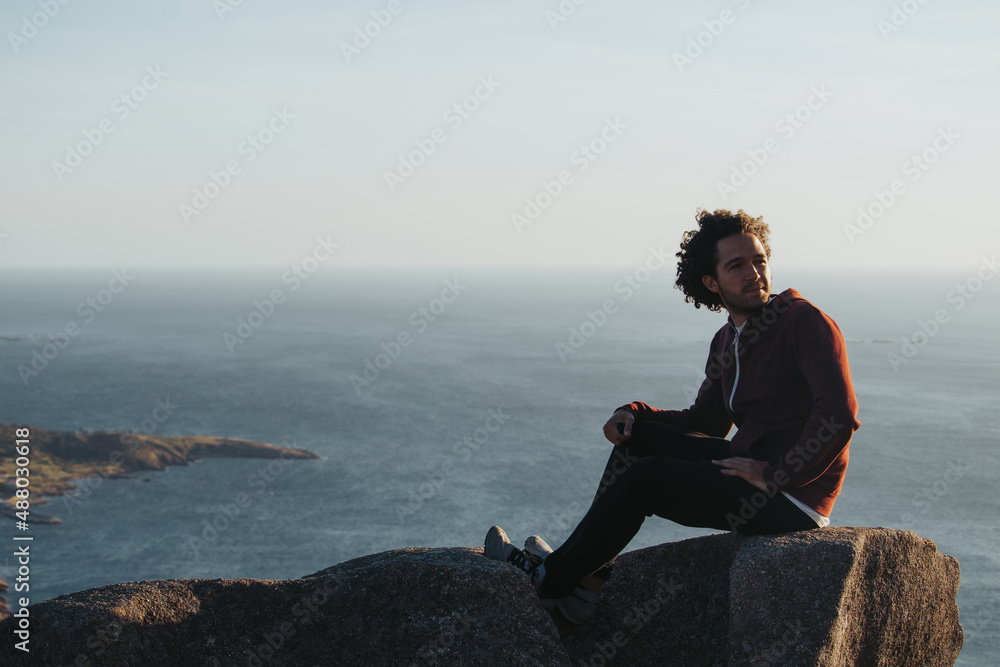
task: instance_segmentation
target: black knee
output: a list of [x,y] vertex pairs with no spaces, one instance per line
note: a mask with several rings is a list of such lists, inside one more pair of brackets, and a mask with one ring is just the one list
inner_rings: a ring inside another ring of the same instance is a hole
[[601,479],[598,490],[598,495],[602,495],[610,488],[616,484],[621,477],[629,471],[638,459],[629,455],[628,450],[623,447],[619,446],[612,451]]
[[654,490],[666,483],[657,470],[662,467],[662,463],[651,457],[647,457],[624,462],[621,471],[611,475],[610,479],[602,480],[601,493],[612,495],[631,512],[640,512],[646,516],[652,515],[652,499]]

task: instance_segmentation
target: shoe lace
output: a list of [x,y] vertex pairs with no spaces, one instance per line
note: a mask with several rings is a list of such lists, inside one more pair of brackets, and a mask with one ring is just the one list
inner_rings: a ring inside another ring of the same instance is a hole
[[530,574],[542,563],[543,560],[534,555],[515,547],[512,550],[507,560],[520,569]]

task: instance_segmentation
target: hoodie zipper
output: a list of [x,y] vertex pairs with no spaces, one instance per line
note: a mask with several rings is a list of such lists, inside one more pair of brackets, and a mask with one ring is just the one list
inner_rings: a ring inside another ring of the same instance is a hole
[[734,352],[736,359],[736,373],[733,386],[729,400],[730,411],[734,414],[733,404],[733,400],[738,383],[739,382],[740,372],[739,349],[738,350],[739,337],[741,332],[742,326],[738,329],[734,326],[735,336],[733,344],[734,348]]
[[[731,413],[735,413],[733,406],[733,401],[738,384],[740,375],[739,346],[738,348],[739,338],[742,330],[746,325],[746,320],[739,328],[735,327],[730,321],[730,326],[734,329],[735,335],[733,343],[734,349],[734,353],[736,357],[736,373],[732,390],[729,399],[729,405]],[[771,304],[775,297],[773,295],[764,306],[764,308]]]

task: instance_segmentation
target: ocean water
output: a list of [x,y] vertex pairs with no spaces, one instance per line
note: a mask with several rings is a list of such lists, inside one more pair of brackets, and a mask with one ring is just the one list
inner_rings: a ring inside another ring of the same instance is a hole
[[[702,377],[707,345],[725,316],[685,305],[667,270],[637,276],[630,269],[582,272],[460,271],[365,272],[324,267],[298,284],[276,271],[249,273],[181,273],[129,270],[128,285],[117,294],[106,291],[113,272],[0,273],[0,420],[50,429],[96,429],[227,436],[307,448],[323,458],[309,461],[209,460],[125,480],[84,479],[75,500],[55,498],[43,510],[63,519],[61,526],[33,525],[32,602],[109,583],[156,578],[209,577],[295,578],[360,555],[407,546],[480,545],[487,527],[499,522],[516,541],[536,531],[557,545],[589,506],[609,450],[600,428],[616,406],[635,399],[660,407],[686,407]],[[838,321],[847,342],[862,426],[853,439],[846,483],[831,518],[833,525],[882,526],[914,530],[960,561],[963,581],[957,598],[967,638],[958,665],[994,665],[1000,652],[1000,513],[998,444],[1000,280],[977,284],[975,265],[965,274],[774,275],[775,292],[792,286]],[[70,343],[25,383],[18,369],[70,322],[80,328]],[[650,517],[629,549],[707,533]],[[0,576],[11,582],[17,565],[5,549]],[[260,325],[238,331],[239,317]],[[262,303],[280,289],[282,303]]]

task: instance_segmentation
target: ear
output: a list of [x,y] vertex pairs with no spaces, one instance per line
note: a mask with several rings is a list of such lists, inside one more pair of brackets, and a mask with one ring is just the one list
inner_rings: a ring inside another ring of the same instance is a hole
[[705,274],[702,278],[703,285],[712,292],[717,294],[720,292],[719,287],[717,282],[711,275]]

